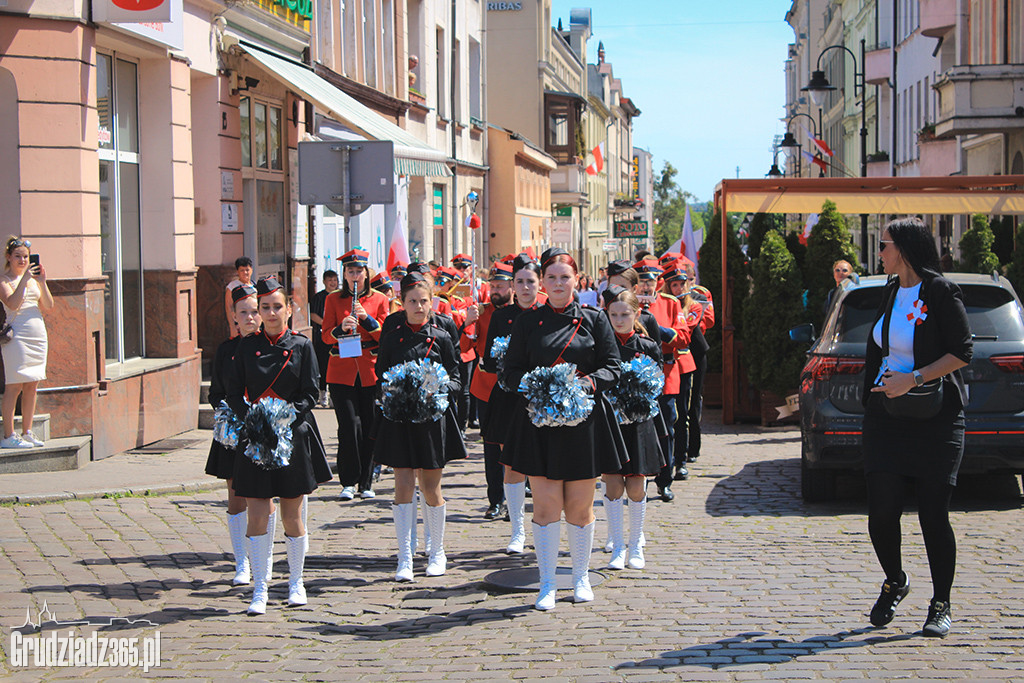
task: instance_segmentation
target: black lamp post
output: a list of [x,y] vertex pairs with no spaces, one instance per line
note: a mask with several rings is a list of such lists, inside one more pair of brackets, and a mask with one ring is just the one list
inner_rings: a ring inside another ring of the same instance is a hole
[[[861,98],[861,126],[860,130],[861,142],[860,148],[861,154],[861,177],[867,177],[867,143],[865,71],[858,71],[858,64],[856,56],[850,49],[842,45],[831,45],[822,50],[817,60],[817,68],[812,74],[810,82],[801,90],[809,92],[815,104],[821,107],[823,103],[824,94],[829,91],[833,91],[837,88],[830,84],[821,67],[821,59],[828,50],[840,49],[849,54],[854,62],[854,97],[860,90]],[[863,264],[867,267],[868,259],[867,214],[861,214],[861,257]],[[865,62],[866,49],[864,38],[860,41],[861,55],[861,67]]]
[[[800,151],[801,146],[790,130],[790,124],[796,118],[802,116],[808,118],[811,122],[813,136],[819,138],[819,127],[813,117],[806,113],[798,112],[790,116],[786,121],[786,132],[778,147],[787,148],[797,148],[797,176],[801,176],[802,160],[800,155]],[[824,169],[820,169],[819,173],[819,177],[824,177]]]

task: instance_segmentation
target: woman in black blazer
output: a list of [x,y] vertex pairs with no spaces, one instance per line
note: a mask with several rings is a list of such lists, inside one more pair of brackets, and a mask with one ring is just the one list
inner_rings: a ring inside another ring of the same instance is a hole
[[[900,519],[904,505],[906,485],[912,480],[916,486],[919,516],[933,582],[933,595],[923,633],[927,636],[946,636],[950,627],[950,593],[955,572],[956,542],[949,520],[949,504],[963,453],[966,391],[960,371],[972,358],[972,339],[959,286],[941,276],[937,251],[930,231],[916,217],[890,221],[882,235],[880,253],[886,274],[893,276],[885,289],[867,345],[864,400],[863,447],[869,506],[869,532],[877,557],[886,575],[881,594],[871,612],[871,624],[882,627],[893,619],[895,607],[909,592],[909,580],[902,568]],[[941,379],[943,395],[941,407],[933,417],[918,419],[892,416],[884,405],[886,398],[896,398],[925,383]]]

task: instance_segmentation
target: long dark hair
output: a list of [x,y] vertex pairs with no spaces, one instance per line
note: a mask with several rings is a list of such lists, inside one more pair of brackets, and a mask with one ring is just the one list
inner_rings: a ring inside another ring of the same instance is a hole
[[923,279],[927,277],[939,277],[941,272],[939,257],[933,236],[927,226],[919,219],[915,217],[906,217],[890,221],[884,228],[888,232],[893,243],[900,251],[903,258],[919,277]]

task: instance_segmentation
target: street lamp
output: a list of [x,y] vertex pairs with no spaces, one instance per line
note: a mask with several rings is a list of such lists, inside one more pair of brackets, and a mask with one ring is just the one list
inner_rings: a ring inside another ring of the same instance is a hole
[[[817,69],[813,71],[811,79],[807,86],[800,90],[810,92],[812,99],[817,106],[822,107],[825,93],[833,91],[837,88],[830,84],[821,67],[821,59],[828,50],[840,49],[849,54],[854,63],[854,97],[860,89],[861,97],[861,126],[860,130],[861,142],[860,148],[861,154],[861,177],[867,177],[867,143],[865,71],[858,71],[858,64],[856,56],[850,49],[842,45],[832,45],[823,49],[817,60]],[[861,233],[862,261],[866,266],[868,259],[867,214],[861,214]],[[864,66],[866,53],[865,40],[861,39],[860,43],[861,53],[860,66]]]
[[[796,118],[802,116],[807,118],[811,121],[812,131],[815,138],[819,138],[819,127],[813,117],[806,113],[798,112],[790,116],[786,121],[786,132],[779,145],[780,148],[797,149],[797,175],[801,176],[802,161],[800,153],[801,146],[790,130],[790,124]],[[819,173],[819,177],[824,177],[824,169],[820,169]]]

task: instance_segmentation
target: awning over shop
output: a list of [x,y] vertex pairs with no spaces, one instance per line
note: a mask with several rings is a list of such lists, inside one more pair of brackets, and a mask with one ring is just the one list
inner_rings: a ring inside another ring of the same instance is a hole
[[717,186],[716,196],[725,196],[727,209],[731,212],[779,213],[817,213],[826,199],[833,201],[841,214],[957,214],[980,213],[992,215],[1024,214],[1024,176],[945,176],[939,177],[801,178],[765,179],[725,179]]
[[305,65],[277,56],[241,41],[239,45],[254,60],[334,118],[345,123],[368,138],[378,140],[390,140],[394,142],[394,173],[405,175],[448,177],[452,174],[446,163],[447,156],[423,142],[410,133],[376,113],[316,74]]

